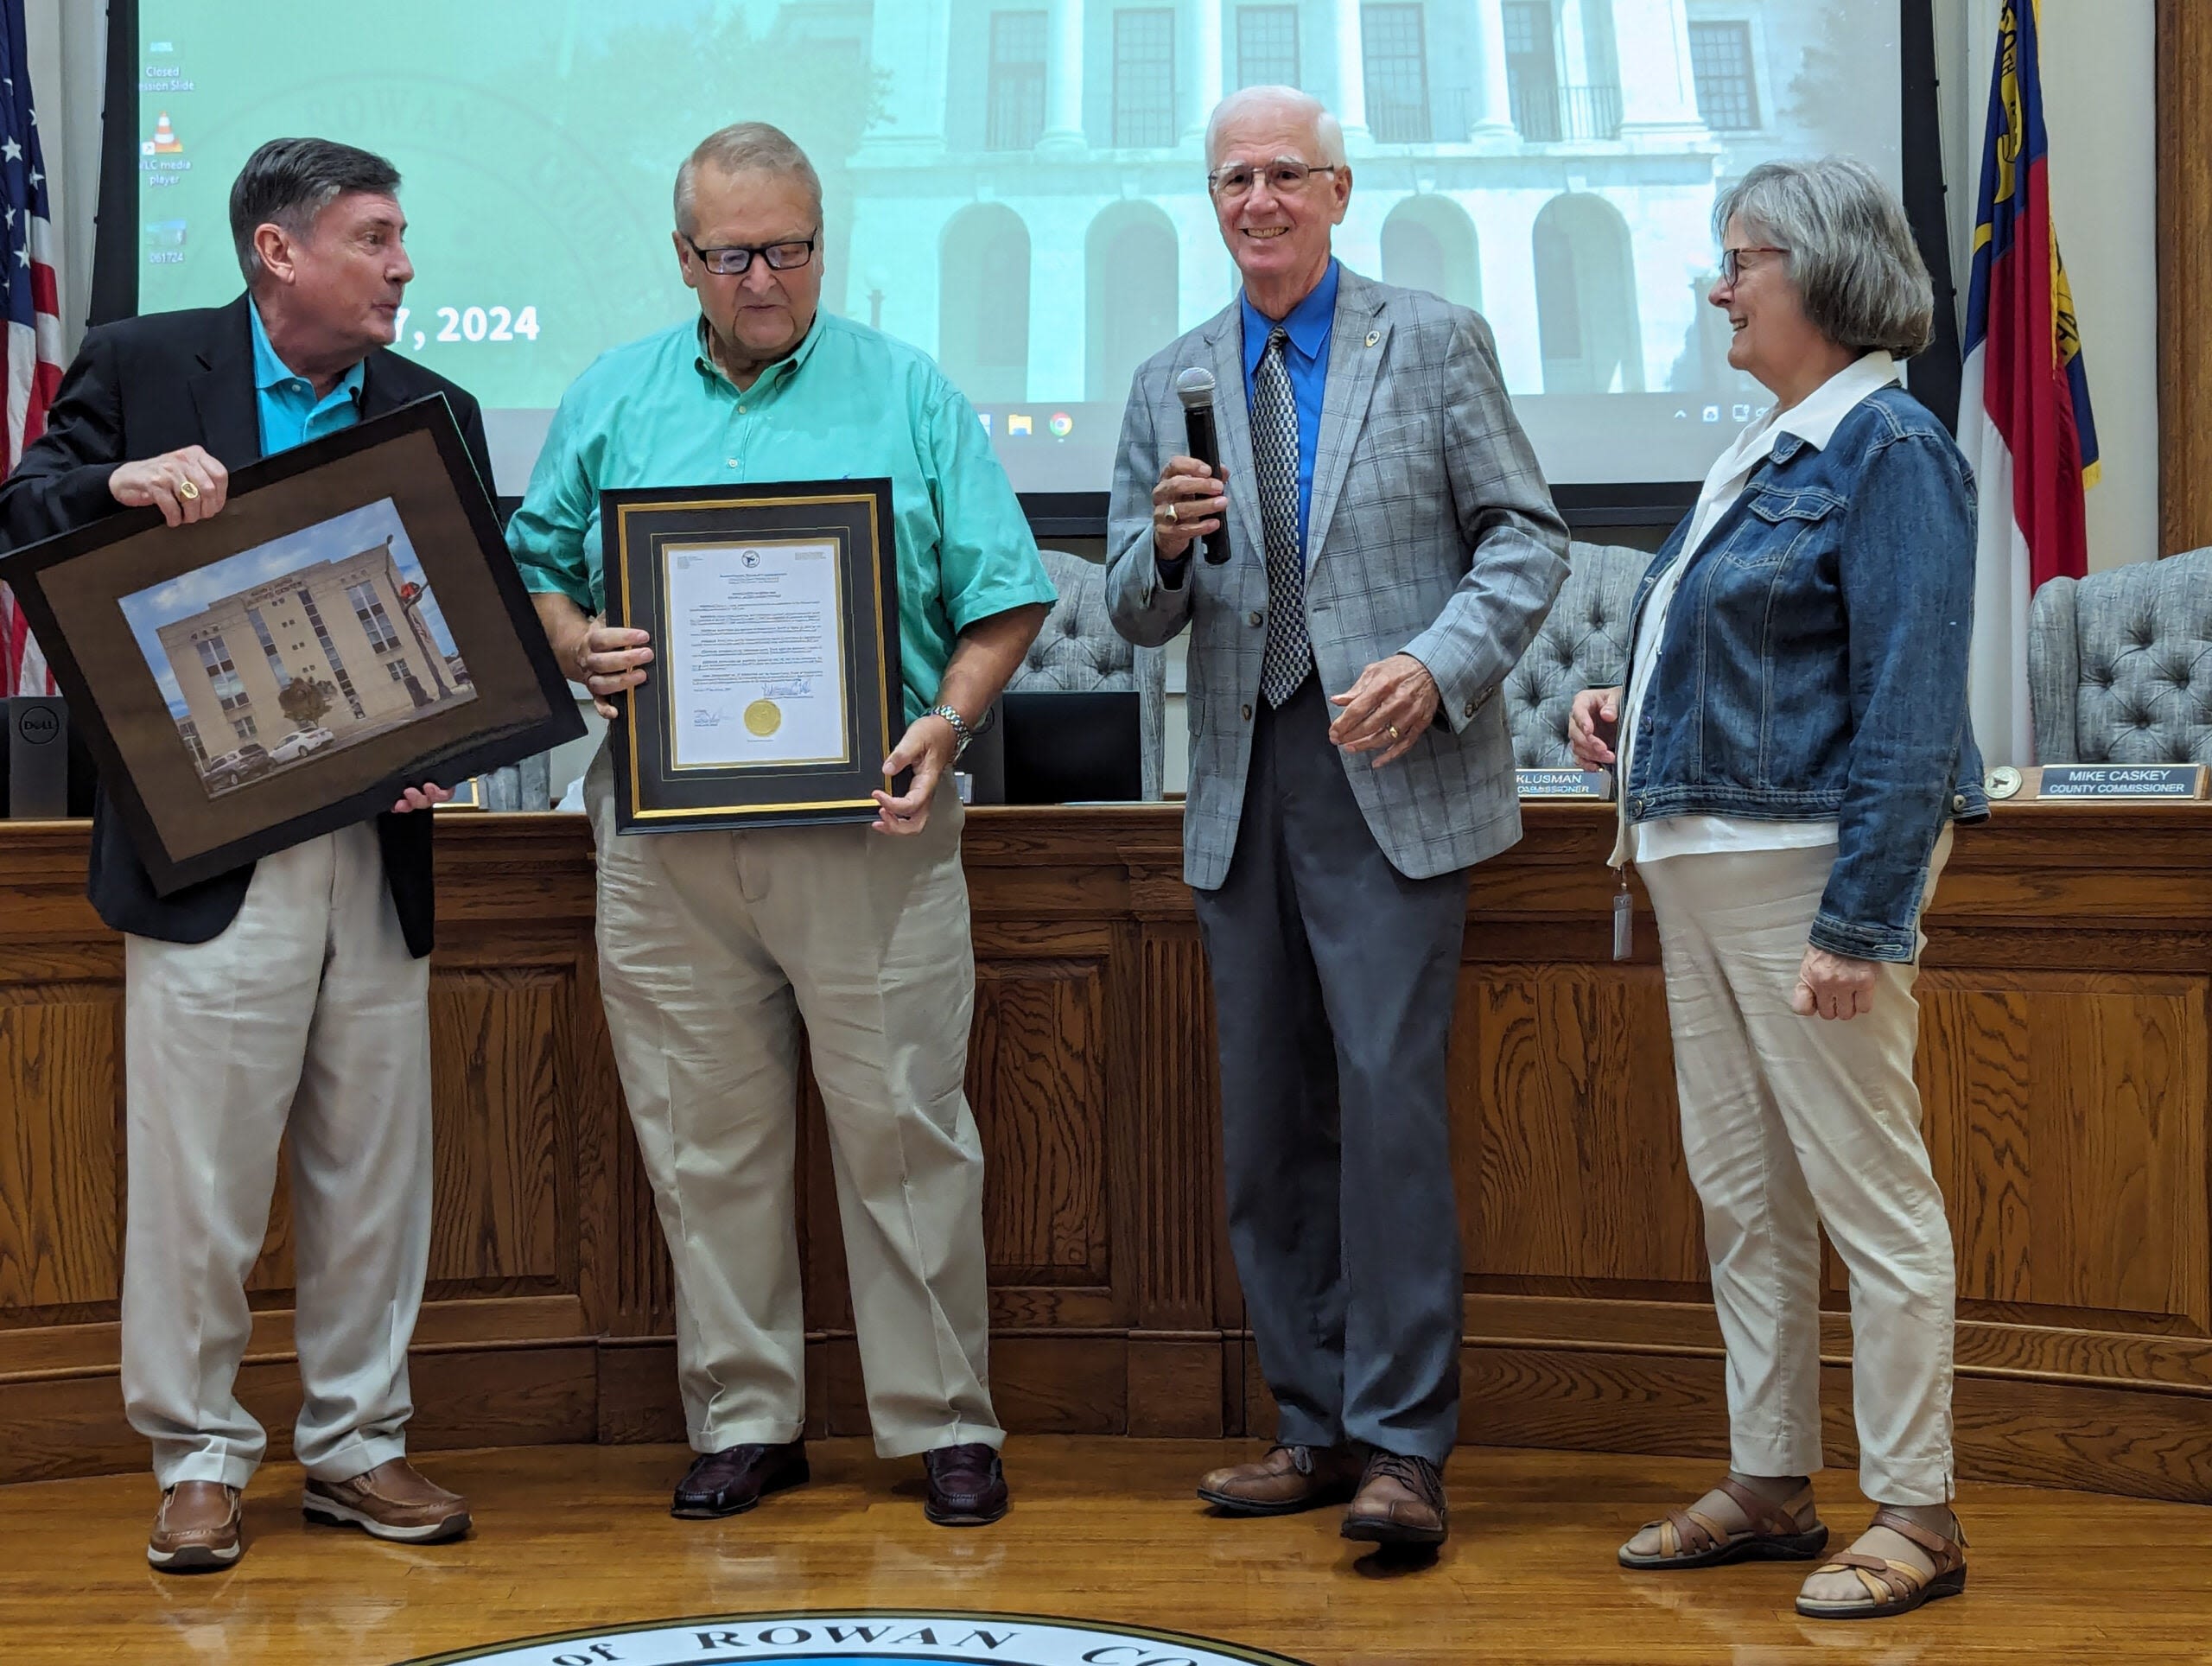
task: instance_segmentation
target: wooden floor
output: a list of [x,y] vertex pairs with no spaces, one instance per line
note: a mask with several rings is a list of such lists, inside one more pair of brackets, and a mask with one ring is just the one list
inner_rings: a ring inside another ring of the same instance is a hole
[[[142,1558],[154,1489],[143,1476],[0,1488],[0,1659],[7,1663],[379,1666],[431,1652],[594,1624],[728,1612],[865,1606],[1008,1610],[1178,1629],[1276,1650],[1318,1666],[1527,1662],[1906,1663],[2212,1661],[2212,1508],[1969,1485],[1960,1504],[1974,1546],[1968,1593],[1897,1623],[1819,1626],[1789,1612],[1802,1567],[1755,1566],[1668,1576],[1620,1571],[1613,1548],[1633,1526],[1695,1490],[1709,1472],[1697,1461],[1463,1448],[1450,1468],[1455,1536],[1436,1565],[1417,1572],[1382,1568],[1338,1538],[1333,1511],[1261,1523],[1211,1520],[1189,1494],[1193,1476],[1243,1444],[1027,1438],[1010,1450],[1016,1510],[997,1528],[952,1533],[923,1522],[915,1465],[882,1462],[853,1440],[817,1445],[814,1485],[722,1523],[679,1523],[665,1514],[666,1494],[687,1455],[669,1447],[556,1447],[436,1455],[424,1468],[472,1497],[477,1534],[460,1546],[409,1549],[302,1524],[294,1466],[269,1466],[248,1494],[249,1555],[233,1573],[184,1579],[153,1574]],[[1827,1519],[1848,1537],[1865,1510],[1845,1477],[1827,1478]]]

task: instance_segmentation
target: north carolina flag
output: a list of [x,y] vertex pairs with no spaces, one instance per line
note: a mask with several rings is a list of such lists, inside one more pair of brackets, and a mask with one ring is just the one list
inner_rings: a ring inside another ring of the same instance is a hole
[[2087,572],[2083,492],[2096,478],[2098,455],[2077,324],[2051,219],[2035,7],[2018,0],[2001,0],[1964,336],[1958,442],[1978,477],[1980,513],[1969,699],[1977,738],[1988,764],[2026,764],[2034,759],[2025,664],[2030,598],[2048,577]]

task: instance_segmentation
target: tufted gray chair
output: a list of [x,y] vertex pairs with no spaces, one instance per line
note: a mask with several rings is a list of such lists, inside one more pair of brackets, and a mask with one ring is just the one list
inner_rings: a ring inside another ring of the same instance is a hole
[[487,811],[543,811],[550,808],[552,800],[550,766],[552,754],[549,752],[533,755],[518,764],[497,768],[480,778],[480,791],[484,800],[480,807]]
[[1584,690],[1624,681],[1630,604],[1652,555],[1641,550],[1575,540],[1569,548],[1570,573],[1537,635],[1503,685],[1517,767],[1559,767],[1573,763],[1567,740],[1568,712],[1573,696]]
[[2052,578],[2037,589],[2031,607],[2028,649],[2028,677],[2037,760],[2041,763],[2212,762],[2212,548],[2162,560],[2133,563],[2080,579]]
[[1147,801],[1161,798],[1165,719],[1165,660],[1162,650],[1136,648],[1115,632],[1108,612],[1103,566],[1065,551],[1046,549],[1040,554],[1058,595],[1020,666],[1008,682],[1011,689],[1069,690],[1134,689],[1139,693],[1142,788]]

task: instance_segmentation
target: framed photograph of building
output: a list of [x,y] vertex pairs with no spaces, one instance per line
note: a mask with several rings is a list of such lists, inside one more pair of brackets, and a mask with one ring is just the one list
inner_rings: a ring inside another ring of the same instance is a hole
[[611,730],[618,830],[627,833],[758,824],[873,819],[883,761],[902,734],[896,566],[889,480],[868,479],[601,493],[607,623],[650,632],[657,655],[645,684],[630,691]]
[[442,398],[431,398],[236,472],[221,513],[173,529],[152,509],[128,511],[0,559],[0,575],[18,594],[99,763],[105,789],[163,893],[390,807],[403,785],[459,782],[582,734],[582,722],[503,544],[494,513]]

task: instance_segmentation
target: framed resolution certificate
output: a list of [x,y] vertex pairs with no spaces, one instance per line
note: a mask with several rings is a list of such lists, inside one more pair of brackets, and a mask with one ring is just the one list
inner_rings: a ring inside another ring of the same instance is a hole
[[762,824],[874,819],[882,761],[902,734],[896,568],[889,480],[868,480],[607,492],[601,499],[607,623],[648,631],[656,653],[645,684],[628,692],[611,734],[618,829],[625,833]]

